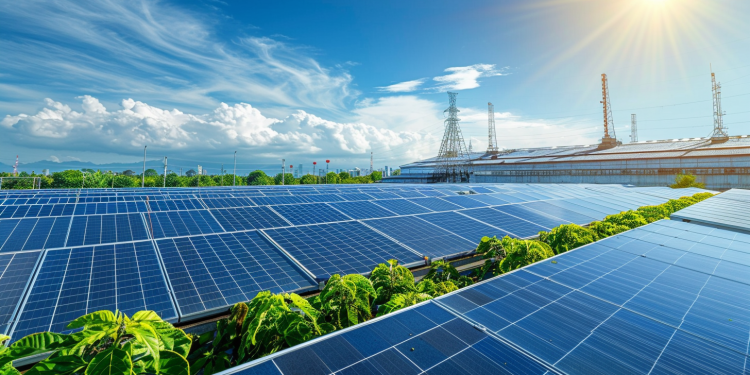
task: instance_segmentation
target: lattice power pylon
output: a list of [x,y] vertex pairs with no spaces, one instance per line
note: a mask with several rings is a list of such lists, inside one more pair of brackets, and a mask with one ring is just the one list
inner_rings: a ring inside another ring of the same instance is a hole
[[635,143],[638,142],[637,125],[637,121],[636,114],[631,114],[631,136],[630,134],[631,139],[631,143]]
[[487,153],[496,154],[498,153],[498,147],[495,127],[494,106],[490,101],[488,104],[488,146]]
[[729,137],[726,129],[723,125],[723,115],[726,114],[722,111],[721,104],[721,85],[716,80],[715,75],[712,71],[711,75],[713,96],[714,128],[711,137],[712,142],[722,142],[727,141]]
[[615,130],[608,86],[607,74],[601,74],[602,88],[602,97],[604,125],[604,134],[602,141],[601,147],[606,148],[610,148],[617,145]]
[[456,99],[457,93],[448,92],[449,98],[449,108],[444,111],[448,116],[444,122],[445,126],[445,130],[433,175],[433,182],[446,182],[450,183],[463,182],[468,182],[471,171],[471,165],[469,153],[464,142],[459,125],[459,119],[457,115],[459,111],[456,106]]

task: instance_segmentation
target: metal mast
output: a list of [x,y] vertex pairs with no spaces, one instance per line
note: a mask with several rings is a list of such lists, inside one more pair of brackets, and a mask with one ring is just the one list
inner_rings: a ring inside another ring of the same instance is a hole
[[371,150],[370,170],[370,174],[374,173],[373,172],[373,153]]
[[633,143],[638,142],[637,125],[637,123],[636,114],[631,114],[631,136],[630,134],[631,139],[631,143]]
[[13,174],[14,176],[18,176],[18,172],[17,170],[19,159],[18,154],[17,157],[13,169],[14,167]]
[[459,111],[456,106],[456,99],[457,93],[448,92],[449,100],[449,108],[444,111],[448,116],[444,122],[445,126],[445,132],[441,144],[433,174],[433,182],[447,182],[451,183],[462,182],[468,182],[470,177],[471,169],[470,157],[463,139],[459,124],[460,119],[456,116]]
[[491,153],[494,154],[498,153],[498,148],[495,127],[494,106],[490,101],[488,104],[488,146],[487,153]]
[[601,74],[602,88],[602,98],[604,126],[604,134],[600,148],[608,148],[615,147],[617,143],[610,99],[608,87],[608,80],[606,74]]
[[714,128],[711,137],[712,142],[723,142],[728,140],[728,134],[723,125],[723,117],[724,113],[721,108],[721,87],[720,83],[716,82],[715,73],[711,72],[712,81],[713,103]]

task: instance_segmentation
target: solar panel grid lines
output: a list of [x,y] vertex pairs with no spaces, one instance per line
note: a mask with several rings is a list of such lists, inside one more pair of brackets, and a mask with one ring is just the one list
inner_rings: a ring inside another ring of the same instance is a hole
[[401,198],[403,199],[383,200],[377,200],[371,201],[375,204],[387,210],[395,213],[401,216],[433,212],[433,211],[410,201],[407,199]]
[[530,202],[520,205],[521,206],[532,210],[544,215],[581,225],[584,225],[592,222],[596,220],[596,217],[592,217],[587,215],[581,214],[571,210],[548,203],[548,201],[539,201],[537,202]]
[[398,216],[398,214],[384,208],[375,204],[374,201],[348,201],[344,202],[327,203],[328,205],[345,215],[356,220],[363,219]]
[[325,203],[308,203],[310,204],[288,205],[278,205],[272,209],[294,225],[318,224],[332,222],[339,222],[353,219]]
[[461,215],[459,210],[454,212],[449,212],[435,213],[416,215],[415,217],[437,226],[476,244],[478,244],[484,236],[501,238],[511,233],[485,223],[465,215]]
[[14,253],[0,254],[0,334],[8,334],[18,310],[21,306],[24,293],[32,279],[41,257],[41,251],[36,251],[32,252],[18,252]]

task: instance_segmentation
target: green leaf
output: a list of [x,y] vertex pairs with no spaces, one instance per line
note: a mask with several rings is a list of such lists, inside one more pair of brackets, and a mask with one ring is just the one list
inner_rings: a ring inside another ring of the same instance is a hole
[[160,341],[154,329],[149,324],[136,323],[132,320],[126,327],[126,333],[134,336],[136,340],[146,348],[153,359],[156,366],[155,370],[159,370],[158,366],[160,362],[159,354],[160,348]]
[[117,324],[117,319],[111,311],[103,310],[90,313],[80,317],[74,320],[67,325],[67,329],[71,329],[80,328],[85,326],[100,325],[106,325]]
[[21,372],[14,368],[11,363],[7,363],[4,365],[0,366],[0,375],[21,375]]
[[131,321],[140,322],[158,322],[160,323],[164,321],[161,318],[156,312],[148,310],[144,310],[146,311],[141,311],[137,312],[132,316]]
[[4,363],[29,356],[70,347],[74,344],[68,335],[46,332],[42,332],[27,336],[15,342],[8,347],[8,354],[0,359],[0,365],[4,365]]
[[133,369],[133,365],[127,352],[116,347],[112,347],[96,355],[91,361],[85,371],[85,375],[116,375],[114,374],[130,375]]
[[172,351],[161,351],[159,354],[159,370],[158,374],[175,375],[190,375],[190,367],[188,361],[183,356],[176,352]]
[[81,357],[73,355],[65,355],[47,359],[40,362],[24,374],[33,375],[61,375],[77,373],[86,368],[87,364]]

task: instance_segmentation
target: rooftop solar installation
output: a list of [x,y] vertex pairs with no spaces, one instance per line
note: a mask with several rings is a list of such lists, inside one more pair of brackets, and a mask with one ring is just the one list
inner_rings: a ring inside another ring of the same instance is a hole
[[101,244],[134,241],[148,239],[148,234],[141,214],[115,214],[113,215],[100,215],[78,216],[73,217],[66,243],[67,247],[86,245],[96,245]]
[[424,214],[416,216],[417,217],[474,243],[474,249],[484,236],[491,237],[496,236],[500,238],[510,234],[510,233],[498,228],[486,224],[467,216],[461,214],[457,212],[444,212],[440,213]]
[[475,209],[461,211],[461,213],[477,220],[501,229],[509,233],[510,237],[521,238],[528,238],[537,236],[540,231],[544,231],[549,229],[526,220],[489,208],[479,208]]
[[174,211],[150,213],[146,214],[145,219],[153,238],[161,238],[225,232],[224,230],[208,210],[194,210],[192,211]]
[[315,203],[311,204],[289,205],[280,205],[272,208],[282,216],[295,225],[299,225],[334,222],[350,220],[352,219],[327,204],[323,203]]
[[363,221],[366,225],[370,226],[421,254],[426,255],[431,258],[437,258],[455,255],[465,253],[475,249],[477,244],[444,229],[430,223],[415,216],[400,217],[379,219]]
[[457,210],[462,209],[462,207],[438,198],[431,197],[429,198],[421,198],[409,199],[410,202],[417,204],[428,209],[436,212],[449,211],[453,211]]
[[292,224],[280,216],[270,208],[266,206],[254,207],[229,208],[211,210],[212,214],[223,228],[228,231],[237,231],[288,226]]
[[394,212],[388,210],[369,201],[351,201],[349,202],[343,202],[331,203],[330,206],[350,217],[354,219],[364,219],[397,216]]
[[[408,373],[475,373],[618,374],[631,373],[654,374],[681,373],[744,374],[748,368],[748,343],[750,339],[750,283],[747,266],[718,270],[725,259],[705,256],[681,264],[680,260],[693,253],[680,249],[719,243],[727,250],[736,242],[747,243],[750,234],[694,224],[663,220],[579,248],[406,309],[324,337],[298,348],[292,348],[229,370],[224,373],[256,374],[263,370],[271,374],[295,374],[306,363],[318,373],[377,373],[389,363],[396,363]],[[349,352],[333,358],[325,348],[340,347],[348,343]],[[658,244],[639,240],[663,238]],[[496,351],[484,351],[485,345],[494,347]],[[657,233],[664,237],[649,237]]]
[[397,259],[403,264],[411,264],[422,261],[421,257],[415,253],[405,248],[358,222],[346,222],[263,230],[269,237],[316,278],[322,280],[328,279],[332,274],[368,274],[378,263],[383,263],[390,259]]
[[548,230],[562,224],[569,224],[570,222],[561,218],[554,217],[524,206],[524,204],[520,204],[518,205],[511,205],[492,207],[492,209],[501,212],[532,222],[547,229]]
[[218,309],[227,309],[237,302],[249,301],[260,291],[269,290],[275,293],[302,292],[314,288],[318,285],[296,265],[256,231],[215,235],[186,237],[158,240],[157,245],[165,266],[169,281],[174,291],[177,304],[182,316],[194,314],[207,314]]
[[738,189],[733,189],[718,195],[711,199],[708,199],[674,213],[670,216],[674,220],[680,220],[707,224],[718,227],[750,232],[750,192]]
[[34,252],[20,252],[0,255],[0,334],[8,334],[14,313],[19,306],[27,285],[30,281],[37,262],[41,254],[40,250]]
[[82,315],[99,310],[120,310],[129,315],[142,310],[155,310],[164,320],[176,321],[178,316],[173,304],[156,252],[151,241],[142,241],[122,244],[49,250],[45,252],[39,271],[30,287],[29,292],[12,332],[12,337],[20,338],[33,333],[45,331],[64,332],[68,323]]
[[556,217],[574,223],[584,225],[596,220],[602,215],[590,216],[565,208],[542,201],[538,202],[531,202],[523,204],[522,207],[530,208],[544,214]]
[[0,253],[20,251],[38,250],[48,248],[63,247],[65,244],[65,240],[72,217],[58,217],[56,218],[38,218],[10,219],[0,220]]
[[408,215],[432,212],[432,211],[422,206],[416,204],[406,199],[396,199],[392,200],[382,200],[372,201],[376,204],[386,209],[399,215]]
[[449,196],[439,198],[442,199],[465,208],[472,208],[485,207],[491,205],[477,200],[473,199],[468,196],[460,195],[462,196]]

